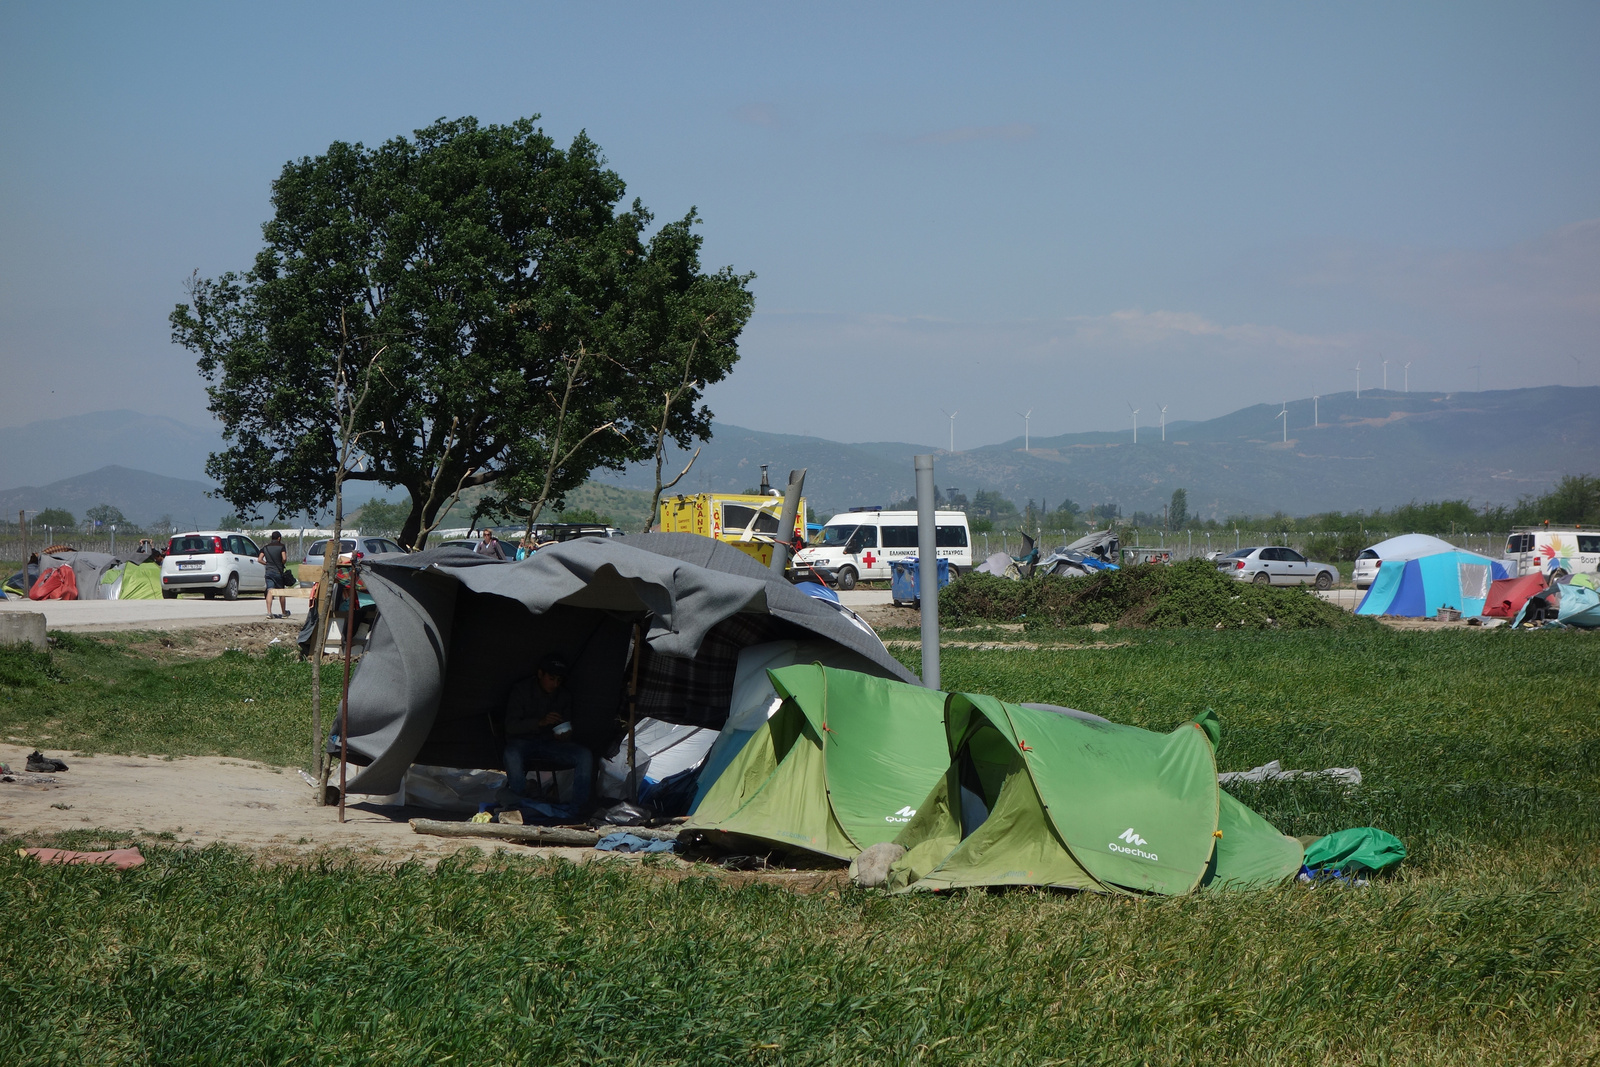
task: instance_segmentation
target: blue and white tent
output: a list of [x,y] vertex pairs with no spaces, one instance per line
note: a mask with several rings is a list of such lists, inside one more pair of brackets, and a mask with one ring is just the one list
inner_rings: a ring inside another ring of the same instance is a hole
[[1510,576],[1502,563],[1474,553],[1450,550],[1415,559],[1385,561],[1356,611],[1358,615],[1381,615],[1434,618],[1442,607],[1456,608],[1465,618],[1482,615],[1491,581]]

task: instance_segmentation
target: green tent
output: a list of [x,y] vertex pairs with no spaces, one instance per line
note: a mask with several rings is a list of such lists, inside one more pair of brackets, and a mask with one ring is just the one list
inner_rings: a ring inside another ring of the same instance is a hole
[[160,565],[155,563],[138,564],[129,562],[121,570],[121,585],[117,595],[118,600],[141,599],[160,599],[162,594]]
[[890,870],[889,887],[897,891],[1000,885],[1039,885],[1107,892],[1177,895],[1200,889],[1246,888],[1279,883],[1299,870],[1302,848],[1218,787],[1214,754],[1219,727],[1210,711],[1165,736],[1080,715],[1004,703],[992,697],[957,694],[948,699],[945,720],[948,757],[945,771],[896,840],[908,851]]
[[782,703],[709,788],[685,829],[700,831],[711,839],[743,839],[850,860],[863,848],[895,838],[951,762],[944,729],[944,693],[850,671],[809,664],[769,670],[768,675]]

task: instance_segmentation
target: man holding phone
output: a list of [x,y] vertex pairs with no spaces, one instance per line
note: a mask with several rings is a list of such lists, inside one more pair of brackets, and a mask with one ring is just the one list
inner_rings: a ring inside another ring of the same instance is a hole
[[505,735],[504,764],[508,777],[507,788],[519,800],[526,797],[528,763],[535,760],[570,765],[574,772],[572,795],[565,806],[576,816],[588,803],[592,787],[594,755],[588,749],[572,740],[572,699],[564,688],[569,666],[559,653],[549,653],[542,658],[533,677],[521,680],[512,686],[507,702],[504,724]]

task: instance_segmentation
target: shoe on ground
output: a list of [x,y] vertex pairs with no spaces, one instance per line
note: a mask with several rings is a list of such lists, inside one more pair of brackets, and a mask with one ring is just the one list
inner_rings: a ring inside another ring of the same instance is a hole
[[27,757],[26,768],[29,772],[38,773],[53,773],[67,770],[69,766],[62,761],[44,756],[40,751],[36,750]]

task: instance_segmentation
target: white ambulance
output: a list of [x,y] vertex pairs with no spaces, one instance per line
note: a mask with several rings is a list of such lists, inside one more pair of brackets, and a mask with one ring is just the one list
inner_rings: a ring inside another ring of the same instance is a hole
[[[890,564],[893,560],[918,556],[917,512],[913,511],[884,511],[876,509],[858,509],[833,516],[792,562],[799,580],[810,570],[843,591],[854,588],[858,581],[891,578]],[[952,579],[972,567],[971,540],[966,513],[955,511],[935,512],[937,556],[948,559]]]
[[1549,574],[1558,568],[1572,574],[1600,572],[1600,530],[1585,530],[1579,527],[1538,526],[1534,527],[1516,527],[1507,539],[1504,560],[1515,575]]

